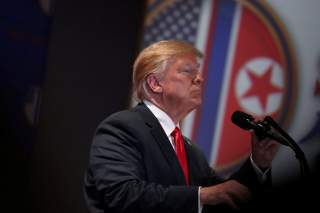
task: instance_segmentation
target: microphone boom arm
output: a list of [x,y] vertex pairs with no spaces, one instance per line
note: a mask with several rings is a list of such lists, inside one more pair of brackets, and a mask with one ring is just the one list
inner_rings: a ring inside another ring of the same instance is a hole
[[[309,175],[310,171],[308,163],[304,153],[291,136],[285,132],[270,116],[266,116],[264,120],[265,121],[270,125],[277,130],[286,141],[288,146],[294,151],[297,159],[299,160],[300,164],[300,168],[302,177],[305,177]],[[277,140],[277,141],[281,143],[281,142]]]

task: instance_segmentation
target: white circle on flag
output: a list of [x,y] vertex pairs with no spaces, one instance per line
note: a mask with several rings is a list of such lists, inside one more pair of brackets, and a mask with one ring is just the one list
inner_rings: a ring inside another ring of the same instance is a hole
[[284,86],[284,72],[280,65],[274,60],[270,58],[262,57],[258,57],[250,60],[242,66],[236,78],[235,91],[236,96],[239,103],[242,108],[246,111],[254,114],[260,116],[268,115],[273,113],[279,110],[283,98]]

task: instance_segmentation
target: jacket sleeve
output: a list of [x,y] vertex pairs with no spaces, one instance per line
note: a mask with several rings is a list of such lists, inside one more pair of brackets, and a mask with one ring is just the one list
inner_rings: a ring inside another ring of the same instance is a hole
[[267,179],[262,184],[259,180],[251,162],[250,163],[250,159],[247,159],[246,161],[239,170],[231,176],[231,179],[235,179],[236,180],[240,183],[247,186],[251,192],[255,197],[259,196],[263,193],[268,191],[271,190],[272,185],[271,170],[267,173]]
[[143,154],[137,138],[137,132],[127,124],[116,119],[109,119],[98,127],[91,148],[89,159],[89,165],[85,182],[85,190],[87,201],[93,205],[92,209],[107,209],[113,212],[197,212],[198,187],[194,186],[165,186],[147,181],[143,161]]

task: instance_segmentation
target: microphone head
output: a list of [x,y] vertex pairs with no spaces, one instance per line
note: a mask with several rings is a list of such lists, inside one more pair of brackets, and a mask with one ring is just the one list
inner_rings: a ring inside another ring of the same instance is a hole
[[254,128],[251,121],[254,121],[254,117],[246,113],[239,111],[235,111],[232,115],[231,119],[234,124],[241,128],[246,130],[253,129],[255,129]]

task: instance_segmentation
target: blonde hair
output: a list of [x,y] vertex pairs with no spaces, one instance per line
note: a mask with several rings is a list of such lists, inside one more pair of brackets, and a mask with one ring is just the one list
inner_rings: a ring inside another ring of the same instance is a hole
[[203,56],[201,52],[195,48],[190,44],[182,41],[174,40],[164,40],[152,44],[140,52],[134,63],[133,70],[133,94],[136,99],[143,100],[149,96],[146,86],[147,87],[146,79],[148,75],[153,74],[159,74],[163,73],[166,69],[171,60],[180,55],[191,54],[200,59]]

